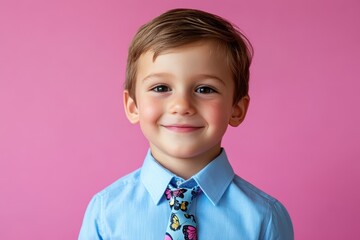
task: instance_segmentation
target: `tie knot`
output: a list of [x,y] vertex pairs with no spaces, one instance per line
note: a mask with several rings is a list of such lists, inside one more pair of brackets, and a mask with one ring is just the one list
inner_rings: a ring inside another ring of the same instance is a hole
[[192,188],[173,188],[170,186],[166,189],[165,193],[165,197],[169,202],[170,208],[175,211],[177,211],[181,210],[185,212],[189,209],[193,199],[197,196],[200,191],[200,187],[196,186]]

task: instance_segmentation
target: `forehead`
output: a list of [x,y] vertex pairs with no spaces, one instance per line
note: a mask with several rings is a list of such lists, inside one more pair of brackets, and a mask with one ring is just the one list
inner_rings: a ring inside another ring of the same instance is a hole
[[230,69],[227,63],[227,55],[223,46],[214,41],[200,41],[173,48],[166,49],[156,54],[153,49],[142,54],[138,60],[137,70],[138,70],[137,79],[144,79],[148,74],[169,73],[183,77],[190,77],[195,74],[208,74],[215,75],[223,79],[231,78],[231,74]]
[[[218,41],[214,40],[197,40],[195,41],[173,47],[161,47],[155,46],[149,51],[147,52],[151,52],[154,53],[155,58],[159,55],[164,54],[178,52],[176,53],[183,52],[192,51],[203,50],[205,54],[213,55],[217,55],[220,57],[224,57],[225,49],[222,44]],[[159,49],[161,50],[156,50]]]

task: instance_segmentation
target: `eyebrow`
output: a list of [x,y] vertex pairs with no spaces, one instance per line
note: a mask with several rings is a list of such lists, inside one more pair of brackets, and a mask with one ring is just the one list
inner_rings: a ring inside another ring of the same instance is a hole
[[221,84],[226,85],[224,80],[219,77],[215,75],[209,74],[199,74],[198,76],[197,74],[197,79],[214,79],[220,82]]
[[144,81],[145,81],[151,78],[168,78],[173,77],[173,75],[169,73],[152,73],[154,74],[150,74],[146,76],[141,80]]
[[[221,84],[226,85],[224,80],[220,78],[215,75],[209,74],[199,74],[195,76],[194,79],[214,79],[220,82]],[[150,74],[143,78],[142,81],[145,81],[151,78],[169,78],[173,77],[173,75],[169,73],[152,73],[154,74]]]

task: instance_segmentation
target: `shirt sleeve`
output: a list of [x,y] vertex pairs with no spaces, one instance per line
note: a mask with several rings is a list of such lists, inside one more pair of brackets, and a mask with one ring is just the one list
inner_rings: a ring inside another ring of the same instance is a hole
[[101,211],[101,200],[100,196],[96,195],[95,195],[90,202],[86,210],[83,221],[81,229],[79,235],[78,240],[102,240],[103,238],[102,230]]
[[268,240],[292,240],[294,239],[294,235],[293,226],[289,215],[287,211],[283,205],[279,202],[277,201],[270,207],[269,212],[269,221],[263,238],[261,239]]

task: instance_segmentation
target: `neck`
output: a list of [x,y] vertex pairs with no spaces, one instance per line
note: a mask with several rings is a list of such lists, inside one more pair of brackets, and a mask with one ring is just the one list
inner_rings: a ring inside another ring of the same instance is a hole
[[163,152],[158,150],[156,146],[150,145],[152,155],[162,166],[178,176],[186,180],[190,178],[205,167],[207,165],[220,154],[221,149],[220,143],[215,146],[208,151],[204,153],[198,155],[186,157],[180,157],[172,156]]

